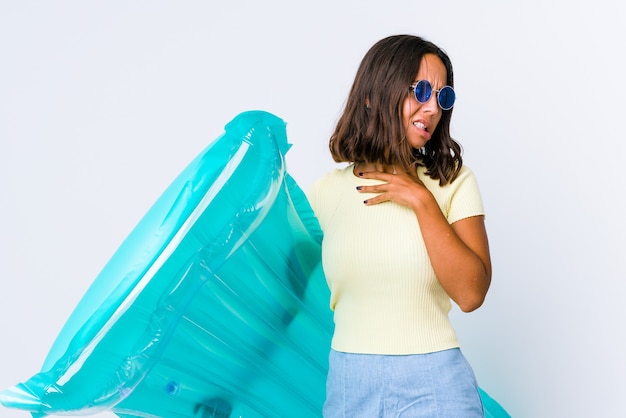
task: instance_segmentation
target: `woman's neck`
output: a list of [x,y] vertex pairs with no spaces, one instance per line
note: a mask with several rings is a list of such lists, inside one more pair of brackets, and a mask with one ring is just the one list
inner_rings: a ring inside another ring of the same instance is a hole
[[360,172],[371,172],[375,171],[388,173],[391,174],[397,174],[396,168],[392,165],[386,165],[381,163],[363,162],[356,162],[353,169],[356,175]]

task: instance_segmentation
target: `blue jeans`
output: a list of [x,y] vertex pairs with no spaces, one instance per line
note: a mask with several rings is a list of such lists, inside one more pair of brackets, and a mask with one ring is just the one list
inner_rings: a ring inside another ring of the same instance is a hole
[[484,412],[473,370],[459,349],[455,348],[438,352],[415,355],[377,355],[344,353],[331,350],[329,358],[329,370],[326,387],[327,395],[323,413],[324,418],[430,417],[449,418],[484,418]]

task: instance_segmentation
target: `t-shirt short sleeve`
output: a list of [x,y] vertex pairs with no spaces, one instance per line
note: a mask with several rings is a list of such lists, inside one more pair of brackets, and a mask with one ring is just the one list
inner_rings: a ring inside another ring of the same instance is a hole
[[474,216],[485,215],[482,199],[477,180],[473,172],[468,168],[464,166],[458,178],[451,184],[453,191],[450,197],[448,210],[446,216],[450,224],[463,219]]

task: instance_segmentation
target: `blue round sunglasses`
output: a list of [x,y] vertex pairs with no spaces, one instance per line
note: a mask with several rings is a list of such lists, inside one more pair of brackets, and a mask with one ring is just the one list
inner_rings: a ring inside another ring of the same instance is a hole
[[446,85],[439,90],[433,90],[432,86],[428,80],[420,80],[410,86],[411,89],[414,93],[416,100],[420,103],[425,103],[429,101],[432,95],[433,91],[435,91],[438,105],[444,110],[448,110],[452,108],[454,104],[456,96],[452,87]]

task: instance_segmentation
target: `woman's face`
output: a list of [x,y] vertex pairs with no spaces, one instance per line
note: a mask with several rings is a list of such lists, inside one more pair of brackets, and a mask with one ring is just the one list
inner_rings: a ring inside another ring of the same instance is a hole
[[412,91],[407,87],[409,93],[405,99],[403,104],[402,115],[406,133],[406,137],[412,147],[416,149],[422,148],[430,139],[438,124],[442,115],[442,111],[437,102],[436,92],[446,85],[447,75],[446,69],[440,58],[433,54],[427,54],[423,56],[420,64],[420,68],[413,81],[413,84],[420,80],[425,80],[429,81],[433,89],[430,99],[425,103],[421,103],[417,101]]

